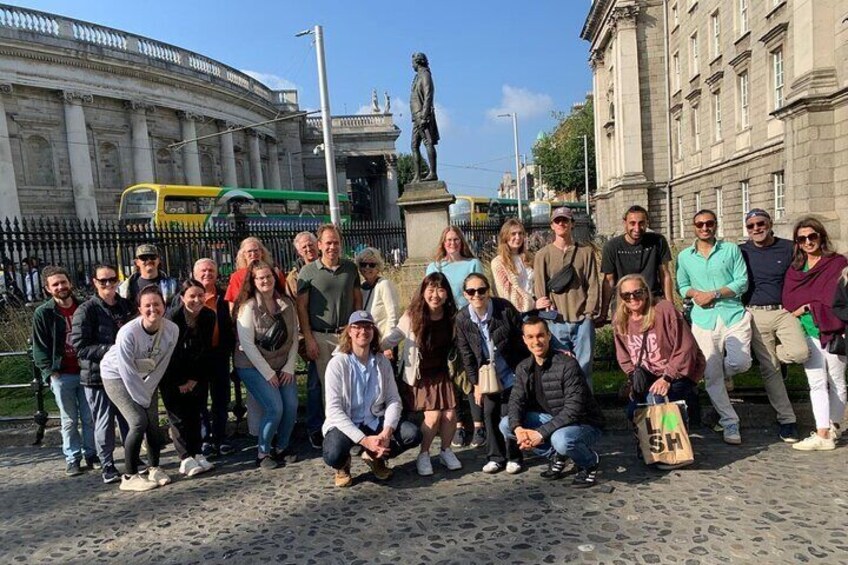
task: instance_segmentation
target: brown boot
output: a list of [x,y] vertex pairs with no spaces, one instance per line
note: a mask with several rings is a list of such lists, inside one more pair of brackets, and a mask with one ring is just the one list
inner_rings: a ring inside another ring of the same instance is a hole
[[349,487],[352,483],[352,477],[350,472],[351,466],[351,460],[349,456],[343,468],[335,470],[335,477],[334,479],[336,487],[342,487],[340,488]]
[[363,451],[362,458],[370,468],[372,472],[378,480],[387,480],[392,476],[393,472],[387,465],[385,459],[373,459],[367,452]]

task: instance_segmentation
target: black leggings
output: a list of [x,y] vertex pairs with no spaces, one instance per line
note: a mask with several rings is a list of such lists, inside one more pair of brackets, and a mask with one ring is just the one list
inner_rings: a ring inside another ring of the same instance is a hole
[[456,411],[457,409],[457,421],[464,426],[469,428],[475,423],[480,423],[484,422],[483,407],[475,402],[473,391],[464,396],[459,387],[455,387],[457,402]]
[[103,379],[104,390],[113,404],[124,417],[128,425],[128,432],[124,438],[125,462],[125,470],[127,474],[134,475],[138,473],[137,463],[139,460],[142,442],[146,435],[148,447],[148,459],[150,467],[158,467],[161,447],[158,426],[158,396],[154,394],[150,406],[146,408],[133,400],[121,379]]
[[177,385],[162,382],[160,389],[169,420],[169,434],[176,450],[181,460],[200,454],[202,445],[201,418],[201,412],[205,405],[208,388],[207,383],[199,384],[191,392],[181,393]]

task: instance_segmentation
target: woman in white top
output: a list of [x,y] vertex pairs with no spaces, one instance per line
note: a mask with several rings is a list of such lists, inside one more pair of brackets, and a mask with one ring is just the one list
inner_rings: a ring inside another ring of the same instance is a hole
[[387,335],[397,324],[400,314],[398,292],[394,284],[389,280],[380,276],[385,264],[380,251],[371,247],[367,247],[356,256],[356,263],[364,280],[361,287],[363,298],[363,309],[371,313],[377,328],[382,336]]
[[[280,281],[269,263],[254,260],[249,266],[233,310],[237,330],[238,342],[234,356],[234,365],[241,380],[262,408],[262,417],[259,431],[257,465],[263,469],[273,469],[285,463],[297,461],[296,455],[288,446],[295,423],[298,401],[296,379],[294,375],[297,356],[297,337],[299,329],[295,305],[288,293],[288,287]],[[276,445],[271,446],[276,434]]]
[[515,219],[509,219],[503,225],[500,231],[497,257],[492,258],[491,265],[496,295],[510,301],[519,312],[526,312],[534,308],[533,289],[533,258],[527,247],[526,232],[522,223]]

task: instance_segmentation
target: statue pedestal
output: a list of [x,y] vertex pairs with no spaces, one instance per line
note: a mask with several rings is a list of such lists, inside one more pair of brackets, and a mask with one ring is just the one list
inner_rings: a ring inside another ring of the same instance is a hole
[[404,210],[405,216],[405,225],[408,256],[407,263],[414,264],[426,264],[431,262],[440,234],[449,224],[449,205],[455,201],[455,197],[447,191],[446,183],[442,181],[411,182],[404,186],[404,193],[397,203]]

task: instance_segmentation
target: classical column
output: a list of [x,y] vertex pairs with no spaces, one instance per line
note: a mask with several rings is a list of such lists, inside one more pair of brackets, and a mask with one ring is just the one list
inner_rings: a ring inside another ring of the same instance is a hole
[[612,24],[615,30],[615,83],[614,100],[616,112],[617,161],[623,182],[639,182],[645,180],[643,161],[641,105],[636,19],[641,8],[637,5],[629,5],[614,8],[611,15]]
[[216,123],[222,133],[220,137],[221,149],[221,159],[223,174],[223,185],[227,187],[236,187],[238,186],[234,148],[233,135],[229,130],[235,126],[231,123],[220,120]]
[[386,166],[385,189],[383,193],[384,197],[384,203],[385,217],[381,219],[391,222],[400,222],[400,209],[397,203],[399,196],[398,181],[397,156],[393,154],[389,154],[384,157]]
[[249,144],[249,152],[250,166],[252,181],[252,187],[255,188],[260,189],[264,188],[261,166],[260,141],[258,132],[254,130],[248,130]]
[[186,182],[189,185],[202,185],[202,179],[200,169],[200,163],[197,142],[195,141],[196,135],[195,120],[200,119],[199,115],[189,111],[179,111],[178,114],[181,124],[181,135],[184,142],[181,149],[182,152]]
[[74,92],[64,91],[59,94],[63,97],[67,141],[76,214],[80,220],[98,221],[98,213],[95,195],[90,153],[84,113],[82,103],[93,103],[93,95]]
[[130,112],[131,124],[133,167],[135,184],[146,182],[155,182],[155,175],[147,121],[147,114],[154,111],[154,105],[141,101],[126,101],[125,106]]
[[277,144],[275,140],[269,137],[267,140],[267,145],[269,174],[270,178],[269,180],[270,188],[278,190],[282,188],[280,172],[280,158]]
[[13,89],[12,84],[0,84],[0,211],[0,221],[21,217],[21,212],[13,162],[7,120],[3,98],[2,94],[11,94]]

